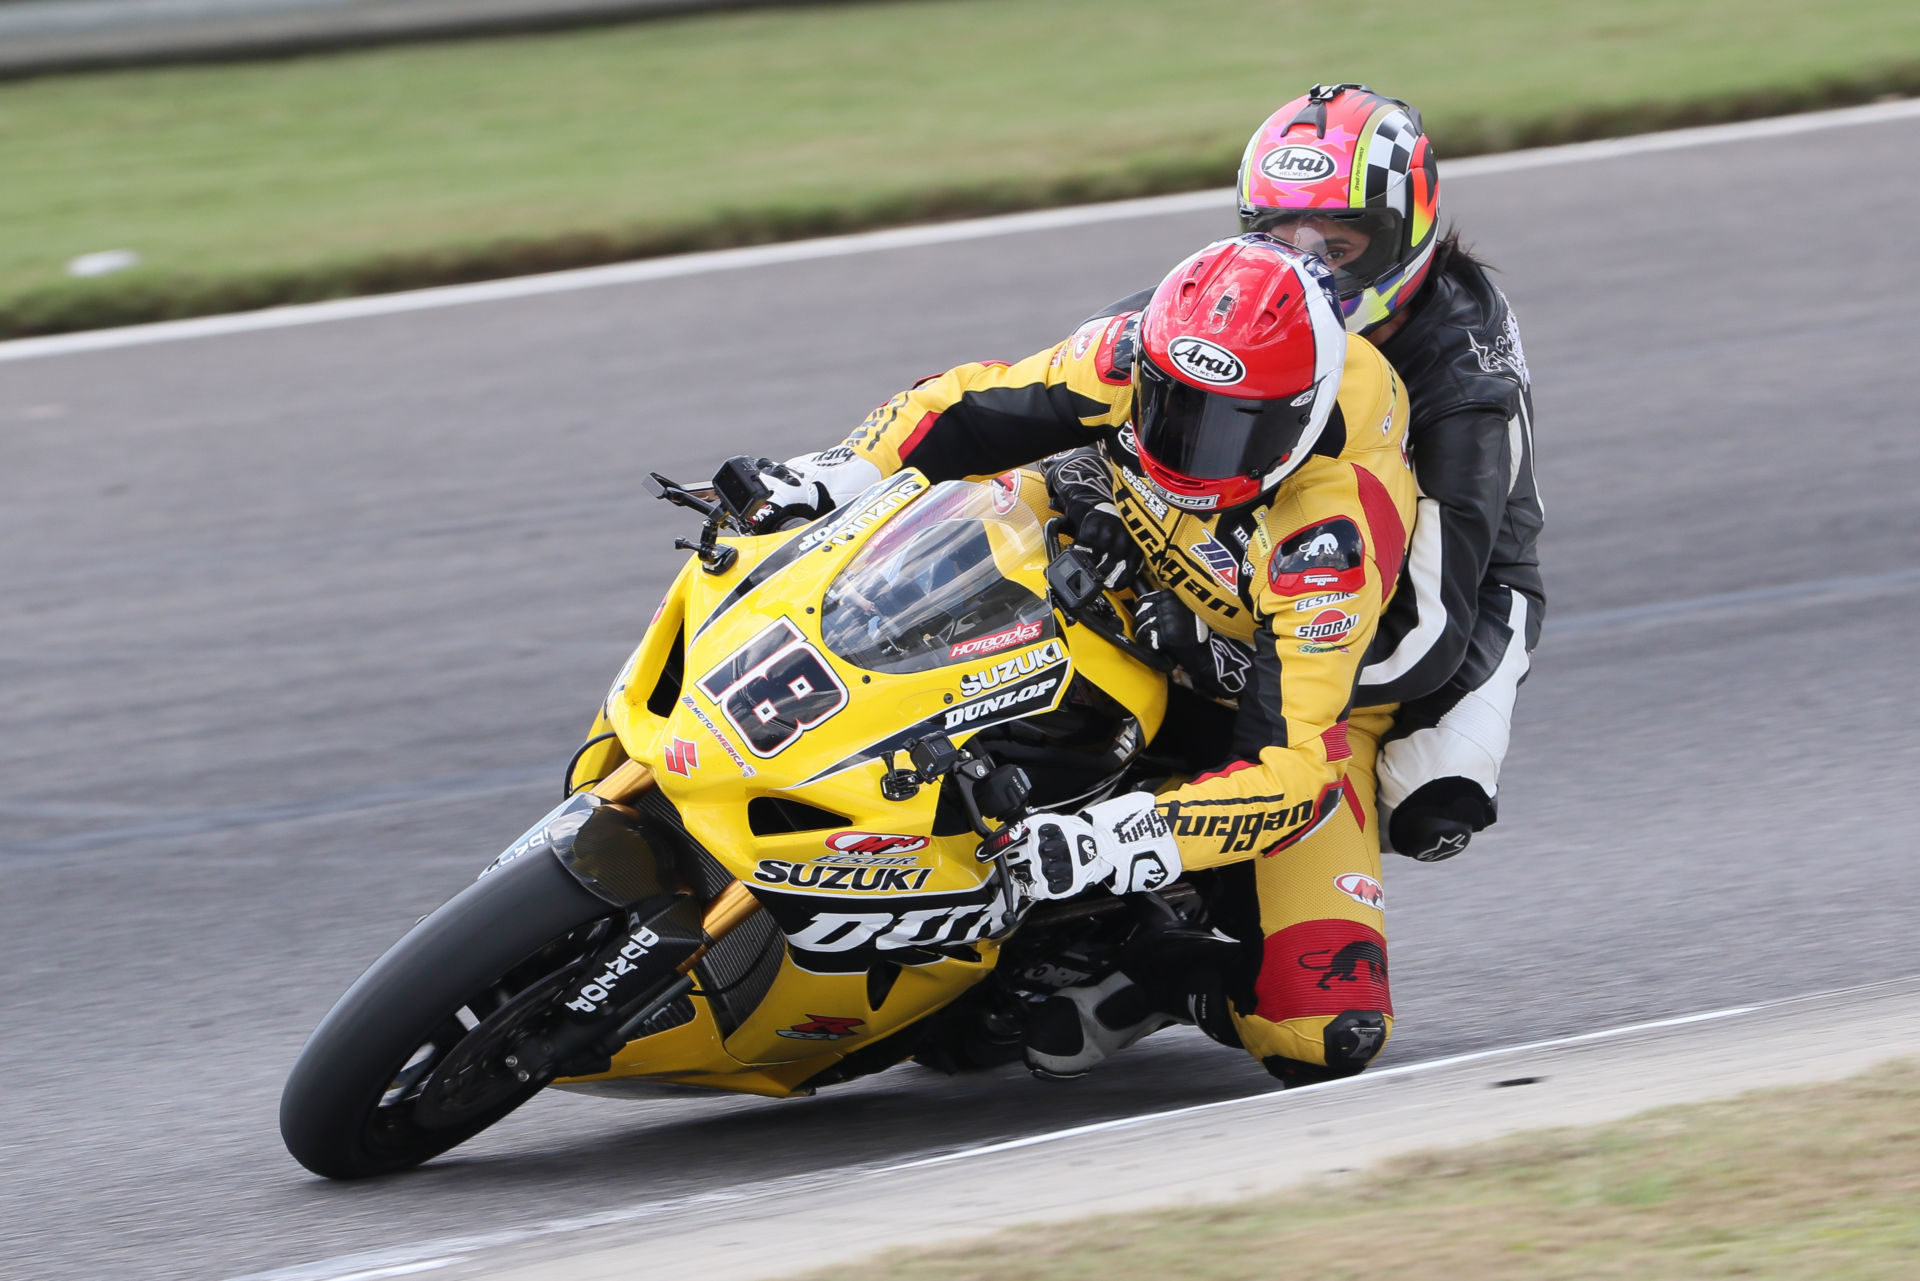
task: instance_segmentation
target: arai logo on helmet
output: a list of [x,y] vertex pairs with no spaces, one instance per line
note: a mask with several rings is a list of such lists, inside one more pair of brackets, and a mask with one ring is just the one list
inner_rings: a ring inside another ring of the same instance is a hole
[[1215,385],[1225,385],[1239,382],[1245,378],[1245,369],[1239,358],[1223,347],[1204,339],[1188,336],[1174,339],[1168,346],[1169,359],[1176,368],[1197,381]]
[[1269,152],[1259,161],[1260,172],[1274,181],[1284,183],[1306,183],[1319,181],[1333,174],[1337,168],[1337,162],[1325,152],[1313,147],[1301,145],[1287,145]]

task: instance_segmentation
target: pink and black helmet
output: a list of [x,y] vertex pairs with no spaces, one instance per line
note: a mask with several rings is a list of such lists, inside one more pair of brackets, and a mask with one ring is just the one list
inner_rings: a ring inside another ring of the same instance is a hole
[[1382,323],[1413,297],[1424,281],[1438,240],[1438,172],[1432,148],[1414,108],[1357,84],[1320,85],[1279,109],[1255,132],[1244,154],[1238,179],[1242,229],[1265,232],[1323,256],[1334,269],[1336,288],[1349,331],[1362,334]]

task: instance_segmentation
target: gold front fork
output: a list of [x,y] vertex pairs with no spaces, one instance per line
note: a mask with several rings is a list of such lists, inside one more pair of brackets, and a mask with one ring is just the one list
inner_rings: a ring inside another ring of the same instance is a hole
[[[686,975],[709,948],[762,908],[761,904],[741,882],[733,881],[706,905],[702,920],[703,944],[677,968],[679,974]],[[645,765],[629,759],[591,788],[592,793],[611,803],[624,803],[655,787],[656,781],[653,772]]]

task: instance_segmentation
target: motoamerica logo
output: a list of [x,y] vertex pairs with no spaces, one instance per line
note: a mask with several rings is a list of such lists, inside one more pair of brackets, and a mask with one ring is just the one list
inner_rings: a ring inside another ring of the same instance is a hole
[[960,679],[960,694],[971,697],[1023,676],[1027,676],[1064,661],[1067,653],[1058,639],[1036,648],[1000,661],[987,669],[963,675]]

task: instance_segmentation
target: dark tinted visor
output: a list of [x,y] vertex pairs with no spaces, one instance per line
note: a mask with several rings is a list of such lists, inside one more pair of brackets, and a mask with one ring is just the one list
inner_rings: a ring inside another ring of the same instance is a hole
[[1203,390],[1170,377],[1142,352],[1136,359],[1134,423],[1138,448],[1159,466],[1187,477],[1205,480],[1264,475],[1293,449],[1311,419],[1315,397],[1307,394],[1297,406],[1290,399],[1270,400],[1242,399]]
[[1263,232],[1321,257],[1334,269],[1336,288],[1343,298],[1356,294],[1393,269],[1398,262],[1403,219],[1393,210],[1279,210],[1259,209],[1242,213],[1243,230]]

